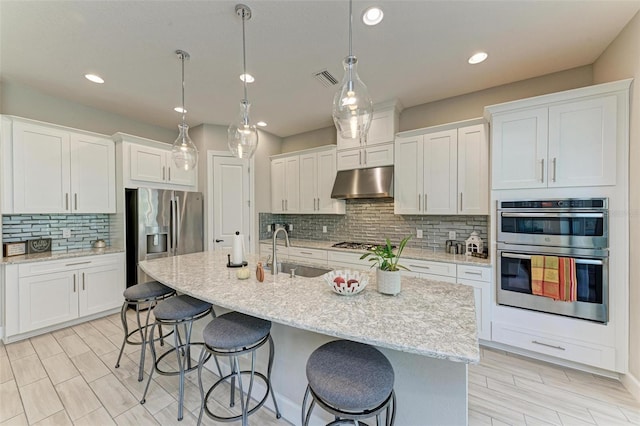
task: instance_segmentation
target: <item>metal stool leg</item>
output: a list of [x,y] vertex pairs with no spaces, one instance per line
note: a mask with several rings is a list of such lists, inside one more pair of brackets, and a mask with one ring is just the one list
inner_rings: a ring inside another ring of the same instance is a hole
[[[204,411],[206,403],[204,390],[202,380],[202,370],[204,362],[205,355],[207,351],[206,349],[206,345],[203,345],[201,351],[199,359],[198,370],[198,382],[201,398],[201,406],[199,415],[197,423],[198,426],[201,424]],[[216,363],[218,363],[217,358],[216,359]],[[219,370],[219,364],[218,367]],[[219,376],[222,377],[222,375]]]
[[276,400],[273,385],[271,381],[271,376],[273,365],[274,358],[275,354],[275,346],[271,335],[269,335],[269,360],[268,364],[267,375],[269,384],[269,390],[271,393],[272,399],[273,401],[277,419],[281,419],[281,414]]
[[123,354],[124,348],[127,342],[128,334],[128,325],[126,319],[126,311],[128,303],[127,304],[126,300],[122,307],[121,312],[121,319],[124,331],[124,337],[123,341],[118,358],[116,363],[115,368],[119,368],[121,358]]
[[150,346],[154,368],[152,368],[149,374],[148,380],[140,403],[143,404],[146,402],[146,395],[148,391],[152,378],[155,369],[156,359],[156,353],[155,349],[154,342],[155,323],[151,325],[150,337],[150,341],[148,342]]

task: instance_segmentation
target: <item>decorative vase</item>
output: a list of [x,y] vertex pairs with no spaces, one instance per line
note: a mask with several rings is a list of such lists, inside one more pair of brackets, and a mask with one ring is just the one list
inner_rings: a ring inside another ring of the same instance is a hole
[[401,276],[400,271],[388,271],[377,269],[376,272],[376,277],[378,292],[383,294],[392,295],[396,295],[400,293],[401,289]]

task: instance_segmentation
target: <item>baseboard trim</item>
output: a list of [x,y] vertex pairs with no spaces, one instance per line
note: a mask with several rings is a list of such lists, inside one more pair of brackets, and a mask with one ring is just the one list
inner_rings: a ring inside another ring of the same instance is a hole
[[620,379],[625,388],[634,396],[634,398],[640,402],[640,380],[636,377],[630,373],[622,374]]

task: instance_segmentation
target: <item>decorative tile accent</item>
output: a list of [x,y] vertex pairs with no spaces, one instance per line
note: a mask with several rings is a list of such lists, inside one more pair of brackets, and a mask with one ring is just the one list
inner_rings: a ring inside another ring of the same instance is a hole
[[[16,242],[42,238],[52,238],[52,251],[89,248],[95,239],[105,239],[109,245],[111,215],[105,214],[82,215],[46,214],[34,214],[30,215],[2,215],[2,236],[3,242]],[[62,228],[71,228],[71,238],[62,238]]]
[[[378,243],[388,237],[396,243],[409,234],[414,236],[406,247],[421,249],[435,248],[440,251],[444,250],[449,231],[456,231],[458,242],[464,243],[472,231],[476,231],[487,246],[488,242],[488,216],[458,215],[435,216],[431,215],[394,215],[394,200],[346,200],[346,215],[273,214],[259,213],[259,240],[271,238],[272,233],[267,231],[266,226],[273,223],[286,224],[293,224],[293,231],[289,232],[290,238],[329,241],[352,241]],[[416,238],[416,229],[422,229],[423,239]],[[322,232],[322,226],[327,226],[327,233]]]

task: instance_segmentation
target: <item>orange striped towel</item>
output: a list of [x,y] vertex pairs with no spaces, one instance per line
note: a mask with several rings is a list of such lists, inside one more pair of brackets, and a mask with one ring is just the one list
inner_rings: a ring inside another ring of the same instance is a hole
[[575,259],[573,258],[564,258],[560,258],[559,274],[560,290],[560,300],[572,302],[577,301],[577,285]]
[[560,264],[559,258],[554,256],[544,256],[544,266],[543,287],[542,296],[553,298],[555,300],[559,300],[560,298]]

